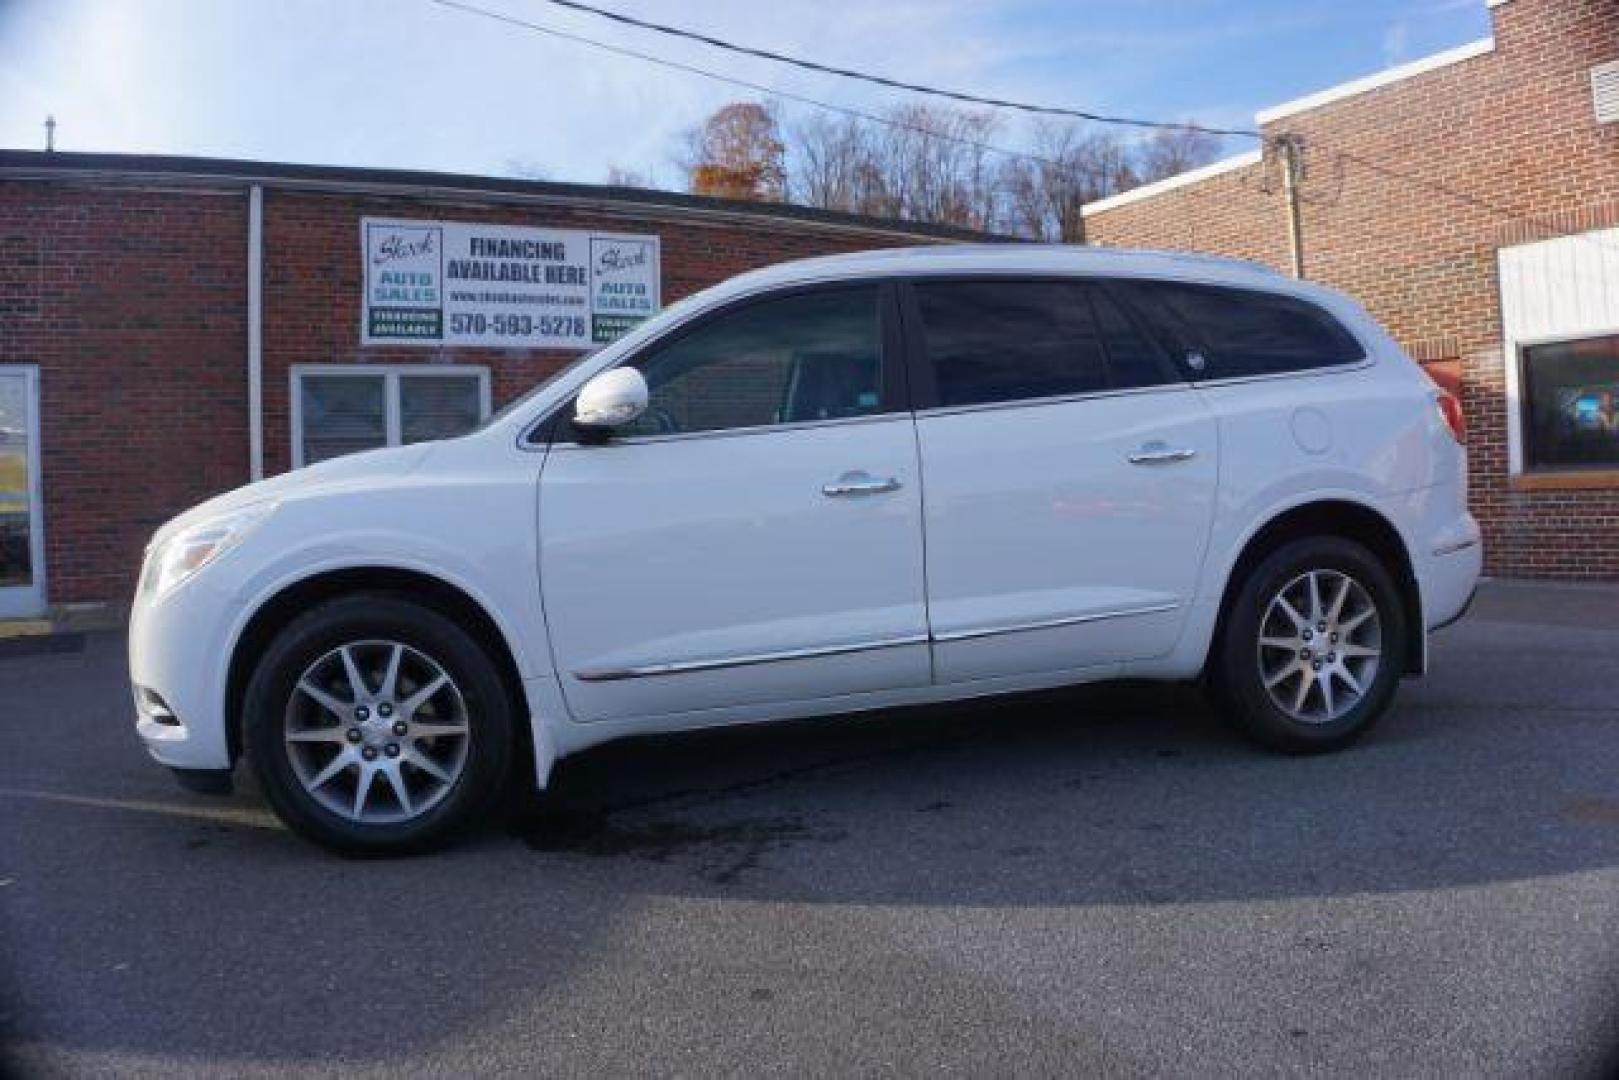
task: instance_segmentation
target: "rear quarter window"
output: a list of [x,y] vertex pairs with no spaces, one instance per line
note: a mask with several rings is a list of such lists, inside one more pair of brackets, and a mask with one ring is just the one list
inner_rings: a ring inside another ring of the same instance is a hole
[[1358,362],[1367,355],[1357,339],[1330,313],[1310,301],[1265,291],[1169,282],[1122,282],[1121,286],[1130,300],[1155,327],[1192,379],[1207,380],[1245,377],[1321,369]]
[[949,281],[918,284],[915,291],[927,358],[931,364],[941,406],[961,406],[1065,396],[1107,389],[1106,353],[1082,286],[1058,281]]

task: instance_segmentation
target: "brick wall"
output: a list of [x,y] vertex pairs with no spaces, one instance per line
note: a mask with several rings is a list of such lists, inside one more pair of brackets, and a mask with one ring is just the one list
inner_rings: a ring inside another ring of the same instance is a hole
[[116,599],[130,591],[142,548],[154,527],[179,510],[245,480],[248,468],[248,425],[245,365],[246,199],[239,191],[188,190],[182,193],[103,190],[68,185],[0,182],[0,363],[38,364],[47,585],[53,604]]
[[[1469,421],[1474,510],[1485,528],[1489,573],[1529,576],[1619,578],[1619,487],[1533,491],[1508,480],[1505,381],[1496,262],[1499,246],[1619,224],[1619,124],[1598,125],[1593,117],[1588,69],[1619,57],[1619,5],[1610,0],[1511,0],[1493,9],[1495,50],[1269,123],[1265,134],[1298,133],[1306,143],[1303,224],[1307,276],[1354,294],[1441,381],[1460,381]],[[1199,250],[1258,259],[1284,270],[1288,265],[1286,216],[1278,162],[1270,159],[1086,217],[1088,234],[1099,243]]]
[[[247,187],[239,184],[154,190],[70,180],[0,180],[0,362],[39,365],[48,599],[53,604],[127,601],[143,547],[155,527],[173,514],[249,479],[246,337]],[[577,352],[514,349],[362,347],[360,343],[360,217],[370,215],[655,233],[662,239],[664,304],[744,270],[798,257],[926,241],[873,231],[789,220],[713,218],[662,208],[626,214],[480,202],[474,193],[447,201],[265,188],[263,354],[266,472],[284,471],[291,462],[290,367],[302,363],[471,363],[489,368],[495,408],[578,356]]]

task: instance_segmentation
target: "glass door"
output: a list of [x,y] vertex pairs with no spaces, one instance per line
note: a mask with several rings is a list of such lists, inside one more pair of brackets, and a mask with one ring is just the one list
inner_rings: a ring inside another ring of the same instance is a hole
[[38,372],[33,366],[0,365],[0,618],[37,616],[44,611],[43,537],[40,512],[40,473],[38,419]]

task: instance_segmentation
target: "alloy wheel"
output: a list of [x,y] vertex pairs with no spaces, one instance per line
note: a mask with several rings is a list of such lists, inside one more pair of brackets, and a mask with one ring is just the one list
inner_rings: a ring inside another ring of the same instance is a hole
[[1260,623],[1257,656],[1261,682],[1275,707],[1294,720],[1314,724],[1331,723],[1347,715],[1368,693],[1376,678],[1382,654],[1382,627],[1377,607],[1369,591],[1352,576],[1337,570],[1314,570],[1292,579],[1270,599]]
[[465,698],[443,665],[416,648],[391,640],[358,640],[341,645],[312,662],[297,679],[284,711],[284,744],[294,773],[306,792],[328,810],[351,821],[369,824],[392,824],[412,820],[428,812],[450,792],[466,767],[471,737]]

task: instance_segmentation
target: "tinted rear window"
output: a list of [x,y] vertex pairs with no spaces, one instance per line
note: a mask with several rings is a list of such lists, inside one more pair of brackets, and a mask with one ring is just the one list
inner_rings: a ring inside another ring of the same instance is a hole
[[[1189,358],[1189,376],[1196,379],[1220,379],[1308,370],[1356,362],[1366,355],[1357,340],[1329,313],[1309,301],[1262,291],[1166,282],[1123,282],[1127,295],[1158,325],[1181,358]],[[1199,371],[1195,354],[1202,356],[1203,366]]]
[[1115,388],[1130,388],[1157,385],[1178,380],[1177,374],[1167,362],[1163,351],[1121,308],[1105,289],[1090,287],[1088,291],[1093,303],[1098,325],[1106,346],[1111,385]]
[[927,355],[937,384],[939,405],[957,406],[1065,396],[1105,390],[1162,384],[1177,378],[1156,344],[1096,285],[1070,281],[1004,280],[919,283],[915,288]]
[[1103,348],[1083,294],[1074,286],[1063,283],[1010,281],[1006,282],[956,282],[918,285],[916,291],[928,356],[934,371],[941,405],[954,406],[1068,395],[1104,389],[1107,384]]

